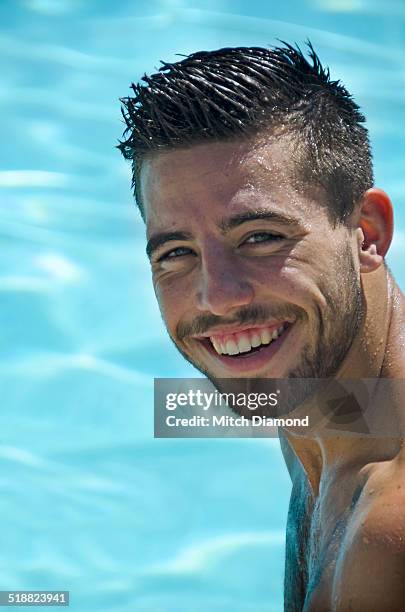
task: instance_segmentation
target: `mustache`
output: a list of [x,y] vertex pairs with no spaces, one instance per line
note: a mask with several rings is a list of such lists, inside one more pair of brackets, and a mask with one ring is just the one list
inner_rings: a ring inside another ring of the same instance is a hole
[[249,325],[247,324],[258,325],[264,324],[270,319],[287,319],[291,318],[298,319],[302,318],[302,312],[296,308],[287,305],[283,307],[275,308],[267,307],[260,305],[255,305],[242,308],[231,318],[227,318],[209,313],[197,316],[193,321],[180,321],[176,328],[177,339],[182,340],[188,336],[204,334],[214,327],[222,325]]

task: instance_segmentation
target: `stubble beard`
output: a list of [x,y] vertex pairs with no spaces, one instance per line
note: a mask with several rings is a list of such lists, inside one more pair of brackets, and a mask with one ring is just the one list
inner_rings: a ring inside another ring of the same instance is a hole
[[[331,286],[319,286],[327,304],[327,309],[323,310],[317,307],[318,312],[311,330],[312,339],[307,342],[302,349],[298,365],[290,370],[282,379],[301,379],[303,383],[283,386],[286,390],[284,406],[289,406],[288,413],[311,396],[319,386],[316,379],[330,379],[336,376],[362,326],[365,311],[360,279],[356,271],[349,244],[347,244],[342,260],[347,268],[335,276],[336,282]],[[176,347],[186,360],[209,379],[220,392],[265,392],[273,391],[272,379],[263,377],[235,378],[220,378],[198,361],[185,352],[171,336]],[[295,311],[297,318],[294,325],[306,320],[302,312]],[[288,315],[294,313],[294,307],[286,306],[283,314]],[[274,416],[274,410],[272,413],[263,416]],[[242,410],[234,409],[241,415]]]
[[[301,357],[297,366],[289,371],[284,378],[330,378],[335,376],[340,367],[361,327],[364,317],[364,304],[360,280],[355,269],[352,254],[348,244],[343,259],[348,267],[337,275],[336,282],[333,287],[320,286],[328,307],[325,313],[318,306],[318,314],[314,325],[315,329],[311,333],[315,342],[308,341],[301,351]],[[192,357],[182,349],[174,338],[170,336],[177,349],[186,360],[198,370],[214,382],[217,377],[200,362]],[[286,306],[280,314],[280,318],[295,315],[297,319],[294,324],[298,324],[305,319],[301,312],[297,312],[292,306]],[[240,317],[240,322],[244,324],[244,318]]]

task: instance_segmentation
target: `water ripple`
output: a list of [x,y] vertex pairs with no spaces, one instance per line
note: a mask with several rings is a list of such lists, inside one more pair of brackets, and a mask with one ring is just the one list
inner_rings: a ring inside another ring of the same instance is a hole
[[179,574],[190,573],[192,574],[203,571],[207,566],[211,566],[213,562],[220,563],[229,555],[240,549],[261,546],[267,547],[272,546],[283,546],[285,541],[285,534],[284,530],[277,530],[273,531],[244,533],[235,533],[206,540],[182,551],[174,558],[166,562],[157,564],[143,571],[147,575],[160,574]]

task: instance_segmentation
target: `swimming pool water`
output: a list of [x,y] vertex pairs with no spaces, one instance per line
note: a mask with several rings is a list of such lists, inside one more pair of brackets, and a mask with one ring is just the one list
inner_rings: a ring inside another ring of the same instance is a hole
[[308,36],[334,76],[344,81],[366,113],[375,157],[376,183],[391,195],[395,204],[397,229],[388,263],[404,287],[405,220],[404,141],[405,111],[403,58],[405,6],[398,1],[322,0],[283,3],[239,0],[198,1],[192,4],[175,0],[123,2],[68,0],[6,0],[0,3],[1,110],[0,233],[2,248],[0,283],[1,348],[0,475],[1,506],[0,589],[63,589],[71,591],[71,609],[82,612],[201,612],[206,611],[275,612],[281,610],[285,521],[290,485],[276,440],[154,440],[152,430],[152,376],[192,376],[196,374],[175,351],[165,335],[151,287],[144,249],[144,228],[130,196],[130,171],[114,147],[122,131],[118,97],[128,95],[130,83],[158,66],[159,59],[175,59],[175,54],[225,46],[275,44],[277,38],[303,43]]

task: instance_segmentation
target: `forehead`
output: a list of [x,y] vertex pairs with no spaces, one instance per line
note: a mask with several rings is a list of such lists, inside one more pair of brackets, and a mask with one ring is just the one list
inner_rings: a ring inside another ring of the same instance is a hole
[[294,148],[286,138],[262,140],[258,139],[246,141],[213,142],[156,154],[142,162],[140,174],[140,189],[148,231],[164,227],[174,227],[187,221],[197,224],[210,222],[254,208],[267,208],[303,219],[310,214],[308,197],[304,196],[295,175]]

